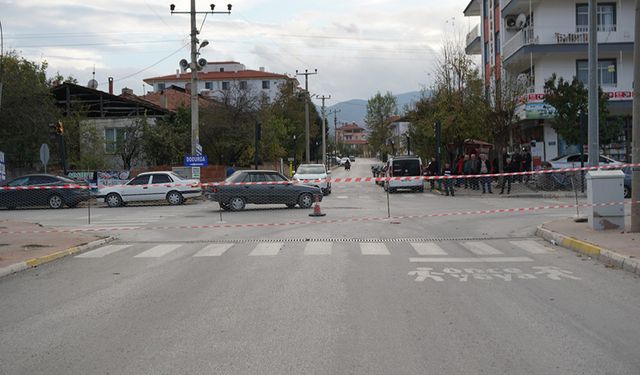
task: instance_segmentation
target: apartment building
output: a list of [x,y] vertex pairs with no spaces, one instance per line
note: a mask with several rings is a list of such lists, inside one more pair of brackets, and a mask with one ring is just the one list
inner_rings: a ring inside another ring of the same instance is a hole
[[[576,145],[569,145],[557,135],[551,124],[555,109],[544,103],[544,83],[553,73],[570,81],[574,76],[588,84],[588,4],[586,0],[471,0],[463,12],[465,16],[479,18],[481,22],[466,35],[466,54],[481,55],[481,69],[487,88],[505,73],[525,79],[529,86],[517,111],[521,123],[517,141],[523,144],[535,144],[532,153],[536,153],[544,160],[576,151]],[[614,0],[610,1],[598,1],[597,9],[598,47],[598,80],[602,90],[609,95],[608,107],[611,117],[623,122],[624,132],[620,135],[619,142],[609,145],[608,153],[619,160],[626,160],[631,134],[634,2],[630,0]]]
[[[255,95],[261,96],[268,102],[274,101],[282,84],[289,83],[298,86],[297,80],[286,75],[268,72],[262,67],[257,70],[247,69],[245,65],[234,61],[224,61],[222,62],[208,62],[198,74],[198,92],[202,95],[217,99],[222,99],[233,89],[245,90]],[[175,86],[183,88],[189,88],[191,81],[191,72],[177,70],[176,74],[156,77],[147,78],[143,81],[152,86],[155,92],[159,92],[171,86]]]

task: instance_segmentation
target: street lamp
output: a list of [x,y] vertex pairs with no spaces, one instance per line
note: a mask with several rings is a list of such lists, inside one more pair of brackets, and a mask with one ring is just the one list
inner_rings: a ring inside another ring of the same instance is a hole
[[198,89],[197,71],[202,69],[208,62],[204,59],[198,60],[199,50],[208,45],[208,41],[204,40],[200,44],[197,38],[199,32],[196,23],[196,14],[231,14],[232,4],[227,4],[227,11],[214,11],[216,5],[210,4],[210,11],[196,11],[196,7],[195,0],[191,0],[190,8],[190,12],[180,11],[175,11],[175,5],[170,3],[170,10],[171,14],[189,14],[191,31],[190,35],[191,39],[191,61],[188,65],[185,59],[181,61],[180,65],[183,69],[190,68],[191,70],[191,155],[197,155],[201,152],[199,142],[199,132]]

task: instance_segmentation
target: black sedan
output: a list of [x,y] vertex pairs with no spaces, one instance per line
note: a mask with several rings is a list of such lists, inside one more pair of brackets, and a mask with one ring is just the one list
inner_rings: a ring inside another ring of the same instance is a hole
[[0,207],[5,207],[11,209],[21,206],[48,206],[55,209],[62,208],[66,205],[69,207],[75,207],[81,202],[89,199],[90,193],[85,182],[78,182],[64,177],[46,174],[33,174],[19,177],[0,184]]
[[321,201],[323,196],[321,189],[311,186],[294,183],[278,172],[267,170],[244,170],[236,172],[226,179],[223,185],[209,186],[205,188],[205,196],[211,200],[219,202],[221,209],[237,211],[244,209],[247,204],[283,204],[292,209],[296,204],[303,208],[310,208],[316,200]]

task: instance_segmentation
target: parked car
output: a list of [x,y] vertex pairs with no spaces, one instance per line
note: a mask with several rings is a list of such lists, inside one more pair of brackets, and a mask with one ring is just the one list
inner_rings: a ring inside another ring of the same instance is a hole
[[[555,158],[550,161],[546,162],[546,166],[555,169],[572,168],[576,168],[581,166],[581,154],[577,153],[578,154],[571,154],[562,156]],[[604,155],[600,155],[599,163],[602,165],[620,165],[624,163],[622,163]],[[582,160],[584,160],[584,167],[588,166],[588,154],[582,155]]]
[[283,204],[292,209],[296,204],[303,208],[310,208],[316,200],[321,201],[323,196],[321,189],[317,187],[294,183],[278,172],[269,170],[243,170],[236,172],[225,180],[223,185],[209,186],[205,188],[205,196],[209,199],[218,203],[222,209],[236,211],[243,210],[247,204]]
[[349,159],[351,162],[355,162],[355,158],[356,160],[355,156],[351,155],[350,157],[349,155]]
[[122,185],[105,187],[99,188],[96,194],[96,198],[104,198],[105,203],[110,207],[117,207],[125,205],[129,202],[138,201],[158,201],[165,200],[172,205],[181,205],[186,199],[199,197],[202,193],[199,180],[193,179],[184,179],[173,172],[161,171],[155,172],[144,172]]
[[[90,193],[88,189],[88,185],[84,182],[78,182],[65,177],[47,174],[32,174],[18,177],[0,184],[0,187],[13,187],[21,189],[0,189],[0,207],[5,207],[9,209],[13,209],[20,206],[48,206],[54,209],[62,208],[66,205],[72,208],[76,206],[81,202],[90,199]],[[28,188],[33,186],[35,189]],[[61,188],[55,187],[66,186]]]
[[[395,157],[391,157],[387,160],[386,173],[386,177],[422,177],[422,163],[420,158],[415,156],[397,156]],[[420,178],[405,180],[393,180],[385,181],[383,186],[385,190],[391,193],[395,192],[400,189],[407,189],[419,192],[424,192],[424,180]]]
[[324,195],[329,195],[331,192],[331,184],[328,180],[328,176],[331,172],[326,170],[326,167],[322,164],[301,164],[296,171],[292,178],[293,180],[297,182],[305,180],[322,180],[320,181],[313,181],[305,182],[304,184],[317,187],[321,189]]
[[[632,175],[633,172],[631,167],[626,167],[621,170],[624,172],[624,197],[627,198],[631,198]],[[636,172],[640,174],[640,169],[637,169]]]
[[340,166],[344,166],[348,160],[349,161],[351,160],[347,157],[343,157],[342,159],[341,157],[339,164]]

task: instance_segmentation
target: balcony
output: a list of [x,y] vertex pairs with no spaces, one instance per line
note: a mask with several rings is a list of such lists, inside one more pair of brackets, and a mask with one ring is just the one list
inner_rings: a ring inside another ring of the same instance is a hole
[[465,50],[466,54],[471,55],[476,55],[481,54],[481,45],[480,32],[479,25],[476,25],[466,36],[466,46]]
[[528,26],[518,31],[511,39],[509,39],[503,46],[502,51],[502,55],[505,61],[506,60],[524,46],[534,44],[538,44],[539,40],[538,36],[535,36],[535,31],[533,26]]

